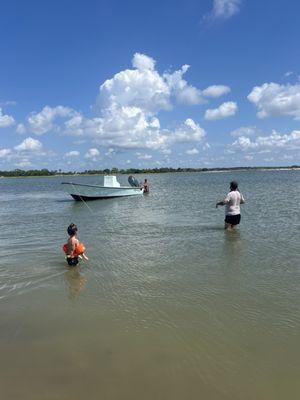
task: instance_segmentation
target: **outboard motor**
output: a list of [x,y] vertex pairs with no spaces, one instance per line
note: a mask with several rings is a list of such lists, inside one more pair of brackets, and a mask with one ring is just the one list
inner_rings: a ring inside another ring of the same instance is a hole
[[130,185],[130,186],[134,187],[138,187],[140,186],[138,181],[135,177],[131,176],[128,177],[128,181]]

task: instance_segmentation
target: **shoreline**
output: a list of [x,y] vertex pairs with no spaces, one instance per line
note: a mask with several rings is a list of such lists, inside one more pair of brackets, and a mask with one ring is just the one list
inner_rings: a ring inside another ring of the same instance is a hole
[[[8,176],[0,175],[0,179],[21,178],[41,178],[66,177],[89,176],[120,175],[138,175],[153,174],[192,173],[221,173],[244,172],[253,172],[284,171],[300,171],[300,166],[296,167],[244,167],[238,168],[232,167],[216,169],[212,168],[212,169],[197,170],[179,171],[174,170],[172,171],[152,171],[154,170],[135,172],[116,172],[107,174],[103,173],[74,173],[52,174],[30,175],[16,175]],[[4,172],[11,172],[9,171],[1,171]]]

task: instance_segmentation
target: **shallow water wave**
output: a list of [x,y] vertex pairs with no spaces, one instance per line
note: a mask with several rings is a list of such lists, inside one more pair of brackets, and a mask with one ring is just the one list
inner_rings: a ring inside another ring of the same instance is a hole
[[18,271],[14,273],[6,271],[3,273],[1,270],[0,276],[1,282],[6,281],[5,283],[1,284],[0,289],[0,294],[1,300],[11,296],[18,296],[33,290],[42,289],[49,286],[55,281],[57,277],[63,274],[62,270],[55,273],[51,270],[46,273],[39,271],[32,272],[28,271],[24,271],[21,273]]

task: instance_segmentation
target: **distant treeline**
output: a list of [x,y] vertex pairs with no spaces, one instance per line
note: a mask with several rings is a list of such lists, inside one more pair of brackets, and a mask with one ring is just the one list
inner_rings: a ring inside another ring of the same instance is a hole
[[41,176],[69,175],[98,175],[121,174],[128,174],[126,175],[137,174],[165,173],[184,172],[203,172],[226,171],[235,171],[239,170],[246,171],[257,170],[288,169],[300,169],[300,166],[296,165],[285,167],[231,167],[209,168],[174,168],[168,167],[149,169],[140,169],[136,168],[124,169],[120,169],[116,168],[100,170],[87,170],[79,172],[74,171],[70,171],[66,172],[61,170],[51,170],[45,169],[25,170],[17,169],[9,171],[0,171],[0,177],[18,177]]

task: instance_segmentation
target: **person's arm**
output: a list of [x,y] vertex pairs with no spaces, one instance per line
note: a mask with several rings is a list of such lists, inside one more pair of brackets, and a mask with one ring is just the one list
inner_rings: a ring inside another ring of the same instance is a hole
[[218,208],[218,206],[223,206],[227,204],[228,202],[229,204],[230,199],[227,195],[222,201],[216,203],[216,208]]
[[245,199],[241,193],[240,205],[241,204],[245,204]]

